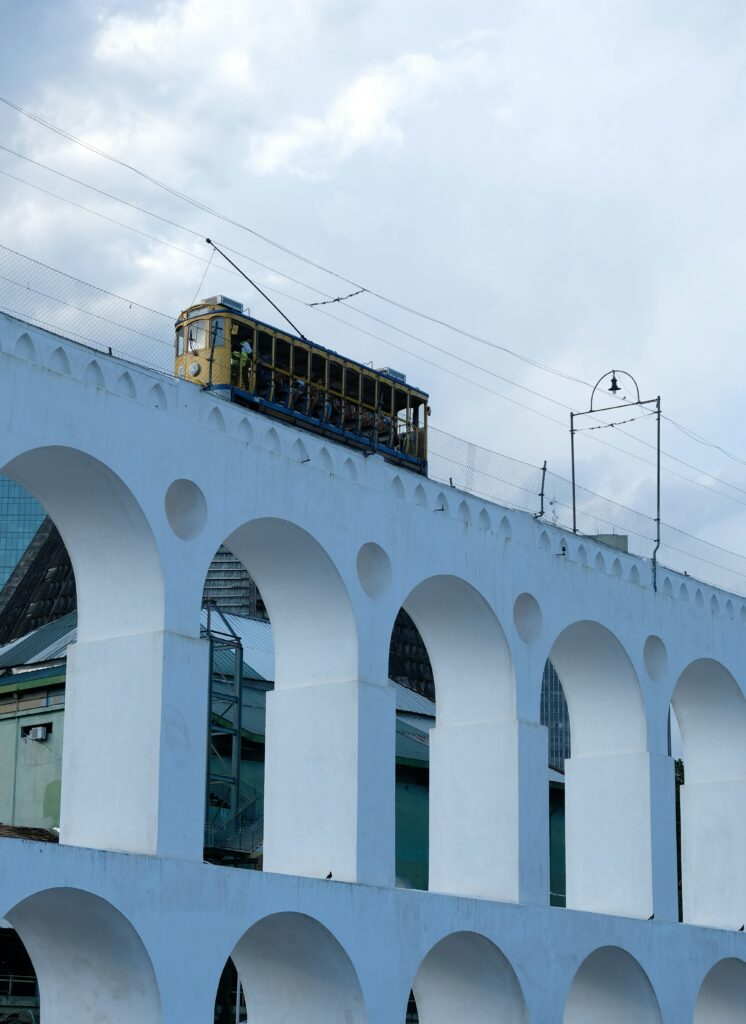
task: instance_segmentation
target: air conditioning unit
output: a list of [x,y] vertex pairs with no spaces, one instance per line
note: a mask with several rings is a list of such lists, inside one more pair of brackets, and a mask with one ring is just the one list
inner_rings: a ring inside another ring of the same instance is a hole
[[46,742],[48,735],[48,728],[44,725],[29,728],[28,737],[32,740],[40,742]]

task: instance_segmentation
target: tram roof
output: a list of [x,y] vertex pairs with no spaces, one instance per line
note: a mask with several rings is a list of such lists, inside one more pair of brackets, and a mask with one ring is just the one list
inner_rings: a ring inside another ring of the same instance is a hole
[[[202,316],[209,312],[220,310],[233,317],[239,317],[296,341],[306,344],[327,354],[359,367],[361,371],[366,371],[376,376],[385,378],[394,385],[423,396],[424,399],[429,399],[429,394],[418,387],[402,381],[383,370],[375,369],[352,358],[292,332],[261,320],[242,311],[231,305],[214,303],[204,301],[195,304],[182,312],[176,322],[177,325],[196,316]],[[194,313],[190,311],[200,309],[201,313]]]

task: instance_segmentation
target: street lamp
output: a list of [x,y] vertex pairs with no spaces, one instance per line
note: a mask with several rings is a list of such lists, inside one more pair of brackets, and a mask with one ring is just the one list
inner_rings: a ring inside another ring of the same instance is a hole
[[660,396],[647,400],[642,400],[637,382],[631,374],[623,370],[611,370],[602,375],[593,388],[589,409],[578,413],[570,412],[572,486],[573,533],[577,534],[576,478],[575,467],[575,420],[579,417],[617,409],[619,405],[595,407],[594,402],[596,394],[603,382],[610,378],[610,385],[607,390],[615,397],[622,389],[618,380],[619,376],[628,379],[634,386],[636,400],[624,402],[628,406],[654,406],[657,425],[656,464],[656,542],[652,557],[653,585],[657,591],[657,555],[661,542],[661,517],[660,513],[661,495],[661,448],[660,444],[661,420],[661,407]]

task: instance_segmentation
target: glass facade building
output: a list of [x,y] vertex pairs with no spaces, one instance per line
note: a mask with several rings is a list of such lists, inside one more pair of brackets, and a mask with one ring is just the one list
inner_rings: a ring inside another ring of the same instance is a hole
[[42,506],[20,485],[6,477],[0,475],[0,589],[4,586],[44,519],[46,514]]
[[548,762],[550,767],[564,773],[564,759],[571,757],[570,728],[568,709],[560,680],[552,663],[547,661],[544,668],[542,683],[541,704],[541,723],[548,728]]

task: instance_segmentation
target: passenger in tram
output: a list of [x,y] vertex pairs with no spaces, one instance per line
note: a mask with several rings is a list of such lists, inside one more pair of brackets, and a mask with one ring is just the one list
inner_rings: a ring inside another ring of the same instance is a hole
[[246,389],[249,387],[249,371],[252,355],[252,348],[249,340],[244,340],[233,344],[231,354],[231,369],[232,383],[236,386]]

